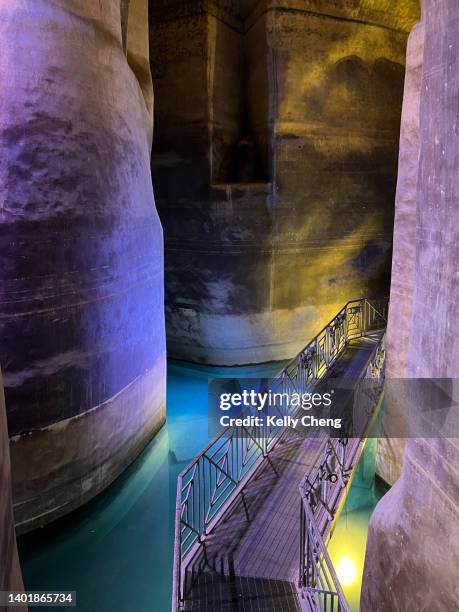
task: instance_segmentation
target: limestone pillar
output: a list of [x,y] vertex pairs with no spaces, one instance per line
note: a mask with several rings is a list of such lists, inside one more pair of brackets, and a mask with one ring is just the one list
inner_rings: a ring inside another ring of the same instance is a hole
[[152,92],[147,70],[147,0],[98,0],[0,0],[0,79],[2,90],[0,105],[0,237],[2,254],[0,316],[0,361],[3,367],[11,447],[15,517],[20,531],[37,527],[79,506],[107,486],[137,456],[165,420],[165,352],[163,306],[163,251],[161,226],[156,212],[150,172],[150,150],[152,126]]
[[[459,320],[459,286],[457,282],[457,263],[459,259],[459,186],[457,180],[459,149],[457,126],[459,91],[458,69],[459,5],[453,0],[442,1],[426,0],[424,4],[425,41],[422,79],[420,115],[420,158],[416,218],[416,257],[414,290],[407,364],[409,377],[421,379],[451,379],[440,384],[457,402],[458,393],[457,385],[459,354],[457,331]],[[459,591],[457,581],[457,568],[459,564],[458,496],[459,484],[459,449],[458,438],[433,437],[425,439],[409,439],[406,445],[401,478],[378,505],[371,520],[368,537],[361,607],[362,611],[401,611],[411,610],[437,612],[459,609]],[[410,408],[419,412],[424,408],[434,408],[432,397],[418,394]],[[457,403],[451,410],[450,436],[457,435]],[[431,421],[430,426],[435,436],[436,425]]]
[[404,425],[403,414],[407,399],[404,393],[405,387],[401,380],[407,378],[408,347],[411,321],[415,271],[416,245],[416,203],[419,160],[419,121],[424,33],[424,25],[420,23],[413,28],[408,41],[403,106],[401,121],[398,177],[395,210],[391,286],[388,325],[386,339],[387,360],[386,365],[386,380],[395,381],[386,384],[384,403],[384,418],[381,425],[381,437],[378,442],[377,463],[377,473],[392,486],[400,475],[404,444]]

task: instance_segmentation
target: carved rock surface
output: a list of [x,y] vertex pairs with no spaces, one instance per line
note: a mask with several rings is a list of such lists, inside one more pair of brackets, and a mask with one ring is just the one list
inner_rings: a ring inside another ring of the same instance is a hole
[[[457,118],[459,110],[458,48],[459,32],[459,5],[453,0],[441,2],[426,0],[423,9],[425,35],[420,114],[420,158],[416,210],[416,251],[414,290],[407,364],[409,378],[451,379],[441,383],[456,402],[452,409],[457,415],[459,346],[457,331],[459,320],[459,285],[457,281],[457,263],[459,259],[459,185],[457,181],[459,146],[457,135]],[[362,611],[401,611],[440,612],[459,609],[459,589],[457,579],[459,560],[459,438],[443,439],[438,438],[407,440],[401,477],[378,505],[371,519],[368,536],[361,606]],[[417,396],[410,407],[420,413],[422,408],[435,407],[429,396]]]
[[156,95],[156,130],[152,162],[155,190],[166,239],[166,310],[169,350],[175,357],[216,364],[239,364],[292,357],[350,299],[388,295],[397,158],[407,33],[418,17],[417,2],[293,1],[244,2],[240,12],[236,2],[189,2],[179,1],[153,3],[151,26],[151,58]]
[[133,47],[128,33],[139,27],[139,15],[146,14],[146,2],[139,0],[120,6],[120,0],[13,0],[0,3],[0,78],[3,86],[0,107],[0,192],[1,298],[0,361],[3,367],[11,448],[15,517],[21,532],[41,525],[77,507],[108,485],[138,454],[162,424],[165,417],[165,352],[163,307],[163,258],[162,231],[155,207],[150,171],[152,104],[151,80],[135,78],[145,72],[147,38]]
[[[386,379],[395,381],[408,378],[408,355],[415,276],[416,244],[416,209],[419,160],[419,123],[424,36],[424,26],[420,22],[412,31],[408,40],[403,106],[401,124],[399,162],[394,227],[394,235],[390,299],[386,345],[387,356],[386,367]],[[389,382],[386,386],[384,404],[383,437],[379,440],[377,458],[377,472],[388,484],[393,485],[400,475],[405,441],[403,437],[404,427],[403,414],[407,399],[402,392],[404,386],[397,382],[393,383]]]

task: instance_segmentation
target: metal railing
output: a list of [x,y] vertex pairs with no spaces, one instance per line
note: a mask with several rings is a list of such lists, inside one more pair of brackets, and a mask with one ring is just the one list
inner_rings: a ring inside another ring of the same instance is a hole
[[[179,475],[177,488],[172,610],[182,610],[189,586],[187,582],[187,568],[204,544],[219,520],[243,492],[245,487],[278,443],[286,428],[270,426],[263,419],[263,424],[244,427],[226,427]],[[371,303],[366,299],[349,301],[342,309],[284,369],[274,378],[274,386],[282,387],[282,392],[304,393],[324,377],[351,340],[362,336],[374,330],[384,328],[386,323],[387,299]],[[251,405],[241,412],[240,417],[256,414],[257,408]],[[290,407],[284,406],[281,410],[288,412]]]
[[300,485],[300,542],[299,589],[302,597],[310,610],[324,612],[350,612],[349,606],[336,574],[325,544],[335,521],[343,504],[354,470],[358,463],[378,411],[383,390],[385,361],[384,338],[382,338],[373,349],[369,362],[348,403],[347,412],[354,416],[349,422],[348,434],[336,439],[330,438],[323,441],[318,450],[312,468]]
[[301,587],[309,609],[313,611],[350,612],[349,607],[329,555],[309,504],[305,497],[301,497],[301,512],[302,516],[300,536],[302,547],[302,565],[308,570],[303,573]]

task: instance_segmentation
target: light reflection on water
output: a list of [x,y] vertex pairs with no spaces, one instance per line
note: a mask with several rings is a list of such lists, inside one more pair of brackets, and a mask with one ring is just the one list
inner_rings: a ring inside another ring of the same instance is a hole
[[376,439],[369,439],[346,500],[344,507],[336,525],[328,547],[331,559],[341,581],[341,585],[351,608],[351,612],[359,612],[360,606],[360,598],[368,525],[371,515],[376,504],[388,489],[382,484],[374,479],[375,469]]

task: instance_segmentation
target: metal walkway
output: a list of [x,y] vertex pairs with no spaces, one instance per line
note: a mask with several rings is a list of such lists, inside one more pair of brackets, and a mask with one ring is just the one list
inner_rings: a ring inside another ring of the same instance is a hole
[[[345,610],[345,599],[326,553],[319,548],[324,544],[358,461],[364,440],[363,436],[348,444],[339,439],[332,443],[328,436],[310,437],[301,429],[285,428],[281,433],[255,432],[252,441],[233,437],[217,439],[182,473],[177,500],[176,565],[174,610],[193,610],[205,612],[234,611],[252,612],[311,610]],[[353,381],[365,378],[370,370],[380,364],[380,349],[383,332],[373,328],[381,326],[380,313],[361,301],[350,303],[279,376],[283,389],[320,391],[329,378]],[[348,395],[344,393],[337,401],[347,402]],[[306,503],[307,513],[302,512]]]

